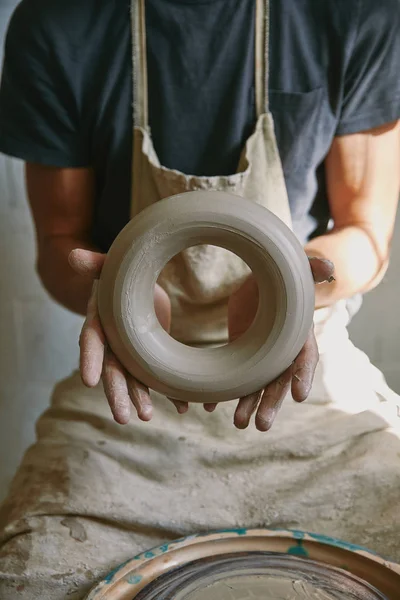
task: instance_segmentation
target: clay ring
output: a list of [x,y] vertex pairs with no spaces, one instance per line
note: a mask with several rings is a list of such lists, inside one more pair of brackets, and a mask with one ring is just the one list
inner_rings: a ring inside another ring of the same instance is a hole
[[[228,401],[256,392],[288,368],[304,345],[313,321],[314,305],[314,284],[309,262],[303,248],[291,230],[275,215],[259,204],[228,193],[196,191],[171,197],[146,208],[123,229],[109,250],[99,284],[99,315],[110,347],[123,365],[133,376],[152,389],[175,399],[202,403]],[[259,288],[259,307],[253,323],[243,336],[228,345],[215,348],[189,347],[172,338],[160,325],[155,313],[153,301],[154,286],[162,269],[172,257],[187,248],[199,244],[210,244],[220,246],[236,254],[247,263],[257,280]]]

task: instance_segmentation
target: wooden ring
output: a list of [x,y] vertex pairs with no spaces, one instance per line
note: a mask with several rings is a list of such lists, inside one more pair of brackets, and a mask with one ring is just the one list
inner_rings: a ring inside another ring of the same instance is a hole
[[[182,401],[209,403],[226,401],[245,396],[266,386],[290,366],[302,348],[312,327],[314,308],[314,283],[308,259],[303,248],[291,230],[275,215],[259,204],[225,192],[195,191],[171,197],[146,208],[121,231],[108,253],[99,282],[99,314],[108,343],[119,360],[132,375],[153,390]],[[257,280],[259,288],[259,307],[253,323],[244,335],[228,345],[216,348],[199,348],[186,346],[171,337],[162,328],[156,316],[153,303],[154,287],[162,269],[171,258],[185,249],[198,244],[210,244],[223,247],[238,255],[249,266]]]

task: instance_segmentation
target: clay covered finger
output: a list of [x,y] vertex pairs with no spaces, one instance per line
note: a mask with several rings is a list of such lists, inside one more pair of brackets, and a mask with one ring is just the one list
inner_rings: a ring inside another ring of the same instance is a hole
[[104,389],[111,411],[116,422],[123,425],[128,423],[131,415],[131,401],[128,390],[126,376],[124,369],[114,355],[110,348],[107,347],[104,360],[102,378]]
[[153,409],[149,389],[130,375],[128,373],[126,376],[128,392],[140,420],[145,421],[150,421],[153,414]]
[[73,249],[68,257],[69,263],[74,270],[81,275],[97,279],[100,277],[105,258],[105,254],[82,249]]
[[292,368],[290,367],[275,381],[268,385],[264,392],[257,410],[255,421],[257,429],[261,431],[268,431],[272,426],[280,408],[290,388],[290,384],[292,377]]
[[292,395],[294,400],[298,402],[304,401],[309,395],[312,385],[315,372],[319,358],[318,348],[313,328],[312,328],[304,345],[293,365]]
[[79,342],[80,348],[80,371],[83,383],[89,387],[95,387],[99,382],[101,375],[103,364],[105,337],[98,313],[97,302],[97,282],[94,282],[91,296],[88,303],[87,314],[80,336]]
[[263,394],[263,389],[254,394],[251,394],[239,400],[239,401],[234,417],[234,423],[237,428],[241,429],[245,429],[249,424],[251,417],[254,413],[261,399]]
[[173,399],[168,397],[168,400],[174,405],[177,410],[177,411],[179,414],[183,414],[187,412],[189,408],[189,406],[187,402],[182,401]]

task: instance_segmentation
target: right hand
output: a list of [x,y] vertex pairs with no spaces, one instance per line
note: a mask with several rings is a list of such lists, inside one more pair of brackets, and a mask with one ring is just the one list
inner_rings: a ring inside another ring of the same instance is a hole
[[[130,418],[132,403],[135,408],[138,416],[143,421],[148,421],[152,418],[153,408],[148,388],[128,373],[115,356],[107,344],[104,332],[99,317],[97,299],[97,286],[106,255],[86,250],[76,249],[69,254],[69,264],[79,275],[93,279],[93,286],[87,309],[87,313],[80,337],[80,370],[83,383],[89,387],[95,387],[102,380],[106,396],[115,421],[120,424],[127,424]],[[165,330],[169,332],[171,319],[171,305],[168,295],[160,286],[156,285],[154,296],[155,311],[160,323]]]

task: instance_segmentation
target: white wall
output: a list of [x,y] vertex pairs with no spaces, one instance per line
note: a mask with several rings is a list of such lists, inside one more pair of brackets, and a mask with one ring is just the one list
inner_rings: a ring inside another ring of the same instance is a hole
[[[77,343],[81,320],[55,305],[42,289],[34,270],[35,247],[33,229],[25,197],[22,166],[21,162],[0,156],[0,501],[25,448],[34,440],[34,422],[47,405],[52,388],[55,382],[69,373],[76,366],[78,353]],[[364,307],[352,326],[353,336],[387,375],[391,385],[400,391],[400,371],[397,364],[400,357],[400,320],[396,317],[400,293],[400,279],[396,276],[400,271],[400,226],[399,222],[391,267],[384,283],[366,298]],[[11,11],[17,2],[13,0],[0,0],[0,40]]]
[[53,303],[42,288],[35,272],[35,246],[33,228],[24,193],[23,170],[21,163],[0,155],[0,454],[0,501],[26,447],[34,440],[34,422],[47,405],[52,388],[55,382],[70,373],[77,366],[78,347],[77,343],[81,320]]

